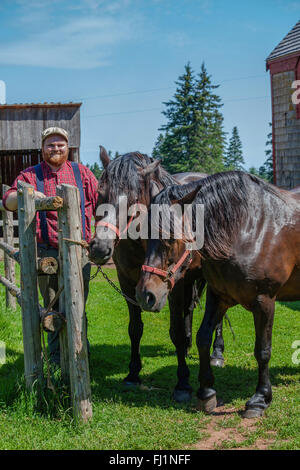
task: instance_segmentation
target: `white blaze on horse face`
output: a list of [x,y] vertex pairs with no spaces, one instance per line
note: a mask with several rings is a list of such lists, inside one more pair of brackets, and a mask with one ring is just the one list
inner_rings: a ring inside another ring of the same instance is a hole
[[[202,248],[204,243],[204,204],[194,204],[196,205],[189,204],[184,204],[184,232],[185,240],[189,240],[186,243],[186,250],[198,250]],[[192,230],[193,224],[193,205],[194,207],[194,214],[195,218],[194,223],[196,229],[195,232]]]
[[[100,221],[113,225],[111,226],[116,226],[116,211],[114,206],[110,204],[99,204],[96,213],[96,217],[103,217]],[[116,233],[107,226],[97,225],[96,228],[96,234],[97,238],[102,239],[116,239]]]

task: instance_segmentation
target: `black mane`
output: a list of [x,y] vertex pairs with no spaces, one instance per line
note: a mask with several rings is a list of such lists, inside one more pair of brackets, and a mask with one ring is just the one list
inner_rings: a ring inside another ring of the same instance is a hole
[[[206,178],[180,186],[170,186],[158,194],[153,201],[154,204],[172,204],[175,200],[180,200],[193,191],[198,189],[193,200],[193,211],[196,204],[204,204],[204,215],[205,219],[204,228],[204,246],[201,252],[205,255],[215,258],[225,258],[229,256],[233,236],[244,219],[255,207],[255,201],[259,198],[264,198],[266,193],[271,195],[279,200],[284,201],[284,195],[274,186],[269,184],[253,175],[240,171],[230,171],[211,175]],[[171,225],[171,235],[173,231],[173,227]]]
[[[118,157],[110,162],[109,164],[102,174],[99,183],[102,181],[108,184],[110,201],[116,201],[119,196],[123,194],[127,196],[129,205],[134,204],[137,196],[140,192],[140,182],[141,178],[138,171],[138,168],[145,168],[155,160],[144,154],[137,152],[131,152]],[[176,179],[173,177],[159,165],[151,177],[164,188],[177,183]]]

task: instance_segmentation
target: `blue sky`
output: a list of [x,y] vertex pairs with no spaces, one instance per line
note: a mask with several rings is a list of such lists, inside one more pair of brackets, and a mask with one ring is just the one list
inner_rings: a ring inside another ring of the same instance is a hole
[[229,137],[234,125],[238,127],[242,142],[246,166],[260,166],[265,159],[265,144],[271,118],[270,77],[265,68],[265,58],[300,18],[300,1],[286,0],[97,0],[0,0],[0,80],[6,81],[7,103],[58,101],[82,101],[81,114],[81,158],[84,163],[98,162],[98,149],[100,144],[113,151],[125,152],[137,150],[150,154],[158,134],[158,129],[164,122],[162,102],[170,100],[175,90],[175,80],[183,73],[185,64],[189,61],[195,72],[199,72],[203,60],[214,84],[220,84],[218,92],[223,102],[224,127]]

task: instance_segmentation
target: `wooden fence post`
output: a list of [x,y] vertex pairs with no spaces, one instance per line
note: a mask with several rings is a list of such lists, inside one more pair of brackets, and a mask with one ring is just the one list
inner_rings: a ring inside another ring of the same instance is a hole
[[[70,385],[70,376],[69,355],[68,344],[67,329],[66,325],[59,331],[60,355],[61,375],[63,383],[66,385]],[[62,213],[60,209],[58,212],[58,245],[59,249],[58,258],[59,264],[58,287],[64,286],[63,263],[62,242],[63,244],[62,225]],[[65,287],[59,298],[59,312],[66,314],[65,303]]]
[[24,359],[25,379],[27,388],[31,389],[36,379],[39,383],[43,377],[43,369],[41,343],[39,307],[37,279],[37,268],[36,225],[34,191],[33,187],[24,182],[18,181],[18,206],[19,228],[19,237],[21,276],[22,315],[24,354]]
[[76,241],[81,241],[81,220],[79,192],[77,188],[71,185],[63,184],[57,188],[57,194],[62,197],[64,202],[60,217],[62,234],[63,239],[62,244],[63,272],[64,280],[65,302],[69,356],[71,394],[73,402],[73,412],[74,416],[85,421],[92,417],[91,393],[86,332],[86,322],[84,308],[84,289],[82,271],[82,247],[78,245],[65,241],[64,238],[70,239]]
[[[9,245],[14,246],[14,234],[13,217],[13,213],[5,210],[1,213],[3,214],[3,241]],[[10,281],[15,284],[15,261],[5,253],[4,254],[5,277]],[[6,307],[15,310],[16,308],[16,298],[10,293],[8,289],[6,289]],[[8,185],[3,184],[2,186],[3,194],[9,189]]]

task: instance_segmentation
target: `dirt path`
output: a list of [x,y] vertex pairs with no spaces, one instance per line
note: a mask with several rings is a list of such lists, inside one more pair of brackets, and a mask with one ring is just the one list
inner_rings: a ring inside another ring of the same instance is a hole
[[258,419],[243,419],[236,422],[237,415],[241,416],[242,410],[238,410],[234,408],[226,408],[221,405],[209,418],[211,419],[204,429],[207,437],[192,446],[192,449],[197,450],[231,449],[238,450],[267,450],[274,440],[276,433],[270,432],[269,431],[267,439],[257,439],[253,445],[245,447],[239,445],[251,438],[256,431]]

